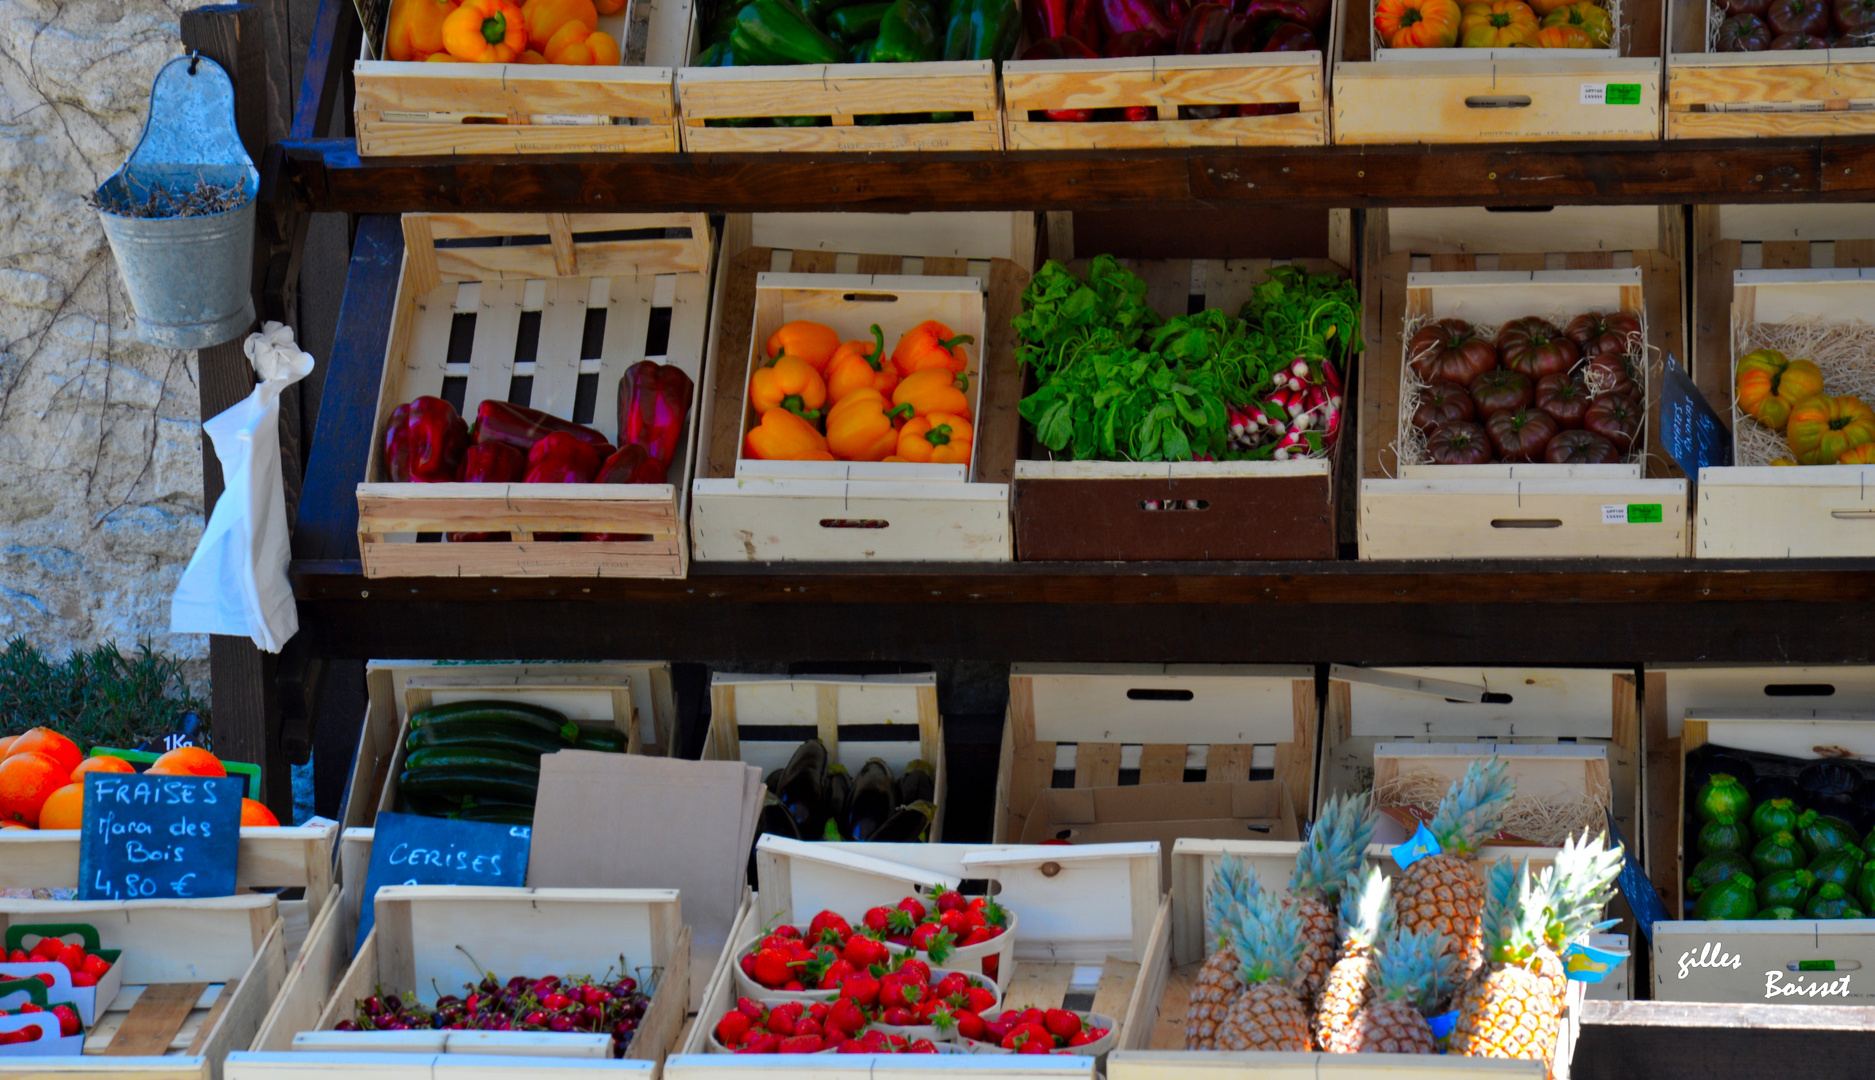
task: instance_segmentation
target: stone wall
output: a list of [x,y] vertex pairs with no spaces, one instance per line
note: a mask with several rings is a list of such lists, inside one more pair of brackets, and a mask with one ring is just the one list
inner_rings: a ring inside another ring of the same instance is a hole
[[177,28],[182,8],[151,0],[8,0],[0,5],[0,639],[22,634],[55,655],[110,639],[128,647],[146,639],[158,650],[193,658],[206,655],[206,636],[168,634],[168,599],[202,528],[201,447],[194,353],[154,349],[134,341],[128,300],[88,195],[124,160],[140,133],[152,76],[165,61],[181,52]]

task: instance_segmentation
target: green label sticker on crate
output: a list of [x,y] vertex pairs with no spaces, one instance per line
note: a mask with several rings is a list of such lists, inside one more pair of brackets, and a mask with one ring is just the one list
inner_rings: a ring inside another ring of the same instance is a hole
[[1586,105],[1639,105],[1641,102],[1642,84],[1580,84],[1580,103]]
[[1834,960],[1803,960],[1798,963],[1798,971],[1836,971]]
[[1626,507],[1628,524],[1658,524],[1664,521],[1662,504],[1630,504]]

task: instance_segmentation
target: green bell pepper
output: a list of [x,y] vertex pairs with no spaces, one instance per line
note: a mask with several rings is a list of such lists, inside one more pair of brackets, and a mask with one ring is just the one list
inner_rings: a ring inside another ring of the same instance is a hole
[[[852,63],[870,63],[873,50],[876,44],[876,39],[867,39],[854,46],[852,50]],[[889,1],[886,6],[890,6]]]
[[875,37],[885,13],[892,7],[892,0],[881,0],[881,2],[862,3],[839,8],[829,15],[826,22],[826,31],[838,42],[851,46]]
[[736,26],[730,38],[736,64],[740,66],[834,64],[846,60],[846,52],[810,22],[800,9],[788,0],[752,0],[739,10]]
[[708,44],[727,42],[738,20],[740,7],[732,3],[722,3],[715,8],[705,24],[704,41]]
[[1022,19],[1016,0],[953,0],[945,38],[943,58],[947,60],[983,60],[1006,61],[1013,58],[1022,30]]
[[898,63],[934,61],[940,56],[932,10],[921,0],[895,0],[881,20],[878,38],[869,58],[871,63]]
[[720,41],[711,45],[696,56],[692,64],[695,67],[734,66],[734,56],[733,51],[727,41]]

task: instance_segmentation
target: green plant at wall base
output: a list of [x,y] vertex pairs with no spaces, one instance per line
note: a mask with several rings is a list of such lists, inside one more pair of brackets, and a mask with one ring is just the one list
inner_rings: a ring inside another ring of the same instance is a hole
[[48,726],[69,736],[86,748],[96,745],[131,747],[174,730],[183,713],[196,712],[205,724],[197,740],[204,739],[209,718],[207,703],[195,697],[184,679],[181,660],[153,652],[146,643],[128,657],[108,642],[88,652],[75,651],[63,661],[54,661],[23,638],[13,638],[0,653],[0,735],[13,735],[35,726]]

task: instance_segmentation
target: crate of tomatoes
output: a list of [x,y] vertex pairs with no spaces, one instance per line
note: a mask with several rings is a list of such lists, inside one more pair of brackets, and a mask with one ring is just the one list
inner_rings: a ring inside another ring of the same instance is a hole
[[1813,0],[1668,0],[1666,138],[1735,138],[1862,134],[1875,132],[1875,116],[1858,104],[1875,97],[1875,5],[1856,0],[1830,3]]

